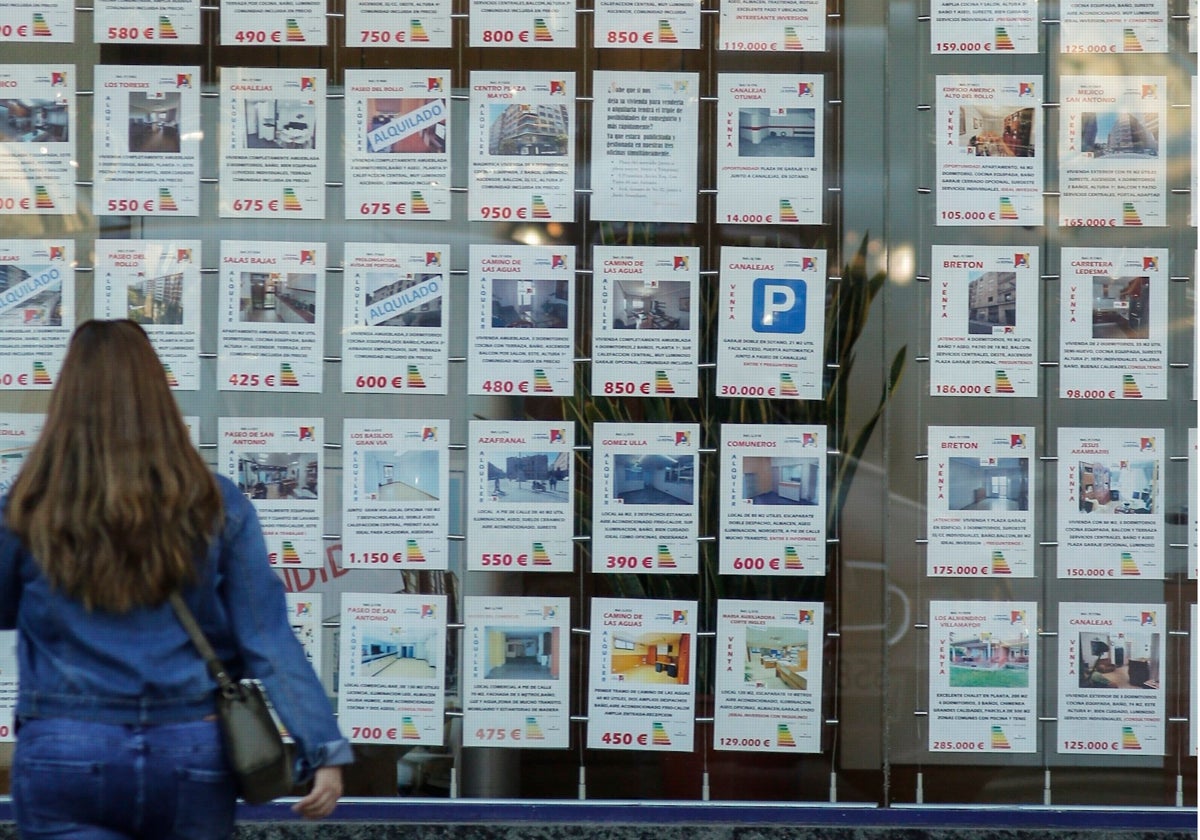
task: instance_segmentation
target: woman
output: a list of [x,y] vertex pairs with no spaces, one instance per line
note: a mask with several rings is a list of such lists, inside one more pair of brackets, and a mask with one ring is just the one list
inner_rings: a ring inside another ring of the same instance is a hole
[[22,837],[223,839],[232,835],[236,785],[226,765],[214,712],[214,682],[167,600],[178,589],[232,676],[259,678],[296,744],[297,779],[314,778],[312,790],[293,809],[311,820],[330,814],[341,793],[341,766],[353,760],[322,689],[287,621],[282,585],[268,564],[264,539],[253,507],[232,482],[212,474],[195,449],[168,387],[161,364],[142,328],[130,321],[90,321],[81,325],[72,337],[41,433],[6,501],[0,533],[0,627],[19,630],[18,736],[12,771],[14,809]]

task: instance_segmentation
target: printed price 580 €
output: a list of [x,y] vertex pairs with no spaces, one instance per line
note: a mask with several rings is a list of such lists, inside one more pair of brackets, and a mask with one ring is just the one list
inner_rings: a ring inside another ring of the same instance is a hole
[[392,553],[384,552],[364,552],[360,553],[350,552],[348,559],[348,563],[352,565],[360,563],[371,564],[384,564],[392,562],[399,563],[403,561],[405,555],[401,552],[396,552]]
[[485,553],[480,555],[482,566],[496,566],[507,567],[514,566],[524,567],[528,565],[528,555],[523,553],[516,555],[509,553]]
[[649,739],[646,733],[636,734],[625,732],[604,732],[600,739],[602,743],[619,746],[636,744],[642,746],[647,745]]
[[394,727],[390,727],[386,729],[381,727],[359,726],[353,726],[351,734],[351,740],[370,740],[374,741],[385,740],[396,740],[398,736],[398,730]]

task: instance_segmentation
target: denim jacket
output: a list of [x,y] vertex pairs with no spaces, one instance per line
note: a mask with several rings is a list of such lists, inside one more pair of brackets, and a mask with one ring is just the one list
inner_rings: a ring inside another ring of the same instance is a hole
[[[16,718],[63,717],[115,724],[148,725],[196,720],[215,713],[215,683],[169,603],[121,614],[85,609],[81,603],[51,588],[33,558],[17,537],[0,521],[0,629],[18,629],[19,682]],[[217,476],[223,498],[225,522],[199,566],[198,583],[182,594],[231,677],[260,679],[290,736],[296,741],[296,776],[302,782],[319,766],[351,763],[351,748],[339,730],[326,695],[288,621],[282,584],[268,562],[264,538],[253,506],[230,480]]]

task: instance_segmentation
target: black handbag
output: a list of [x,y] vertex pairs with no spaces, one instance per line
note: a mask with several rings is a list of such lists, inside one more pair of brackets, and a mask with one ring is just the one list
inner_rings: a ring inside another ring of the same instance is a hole
[[204,659],[211,675],[217,683],[216,708],[228,762],[237,782],[239,794],[249,804],[261,804],[292,792],[294,786],[291,757],[270,711],[266,697],[258,683],[251,680],[234,681],[229,676],[190,610],[177,592],[170,596],[171,604],[193,643]]

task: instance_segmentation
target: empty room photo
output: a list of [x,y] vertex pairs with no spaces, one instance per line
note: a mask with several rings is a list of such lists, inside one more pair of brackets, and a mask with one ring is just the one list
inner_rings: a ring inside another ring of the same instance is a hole
[[685,505],[693,503],[695,490],[694,483],[694,456],[686,455],[673,457],[660,454],[618,454],[613,457],[613,497],[628,505]]
[[742,482],[741,499],[750,500],[755,505],[819,505],[821,486],[820,459],[815,457],[764,457],[748,456],[742,458]]
[[753,688],[803,690],[808,689],[809,645],[809,633],[807,628],[794,626],[754,626],[746,628],[745,643],[745,659],[743,663],[743,683]]
[[1029,458],[991,457],[950,457],[948,468],[948,509],[958,511],[1027,511],[1029,507],[1028,481]]
[[362,671],[366,676],[384,679],[399,680],[417,678],[431,679],[437,676],[437,667],[442,654],[436,633],[427,629],[412,629],[401,626],[379,628],[363,628],[359,646]]
[[560,675],[559,657],[560,627],[485,627],[485,679],[544,680],[557,680]]
[[690,634],[652,632],[626,636],[614,634],[610,656],[610,671],[619,681],[658,684],[685,685],[689,679],[689,658],[691,639]]
[[438,452],[431,450],[393,451],[363,450],[362,492],[369,500],[391,502],[414,502],[437,501],[439,491]]

